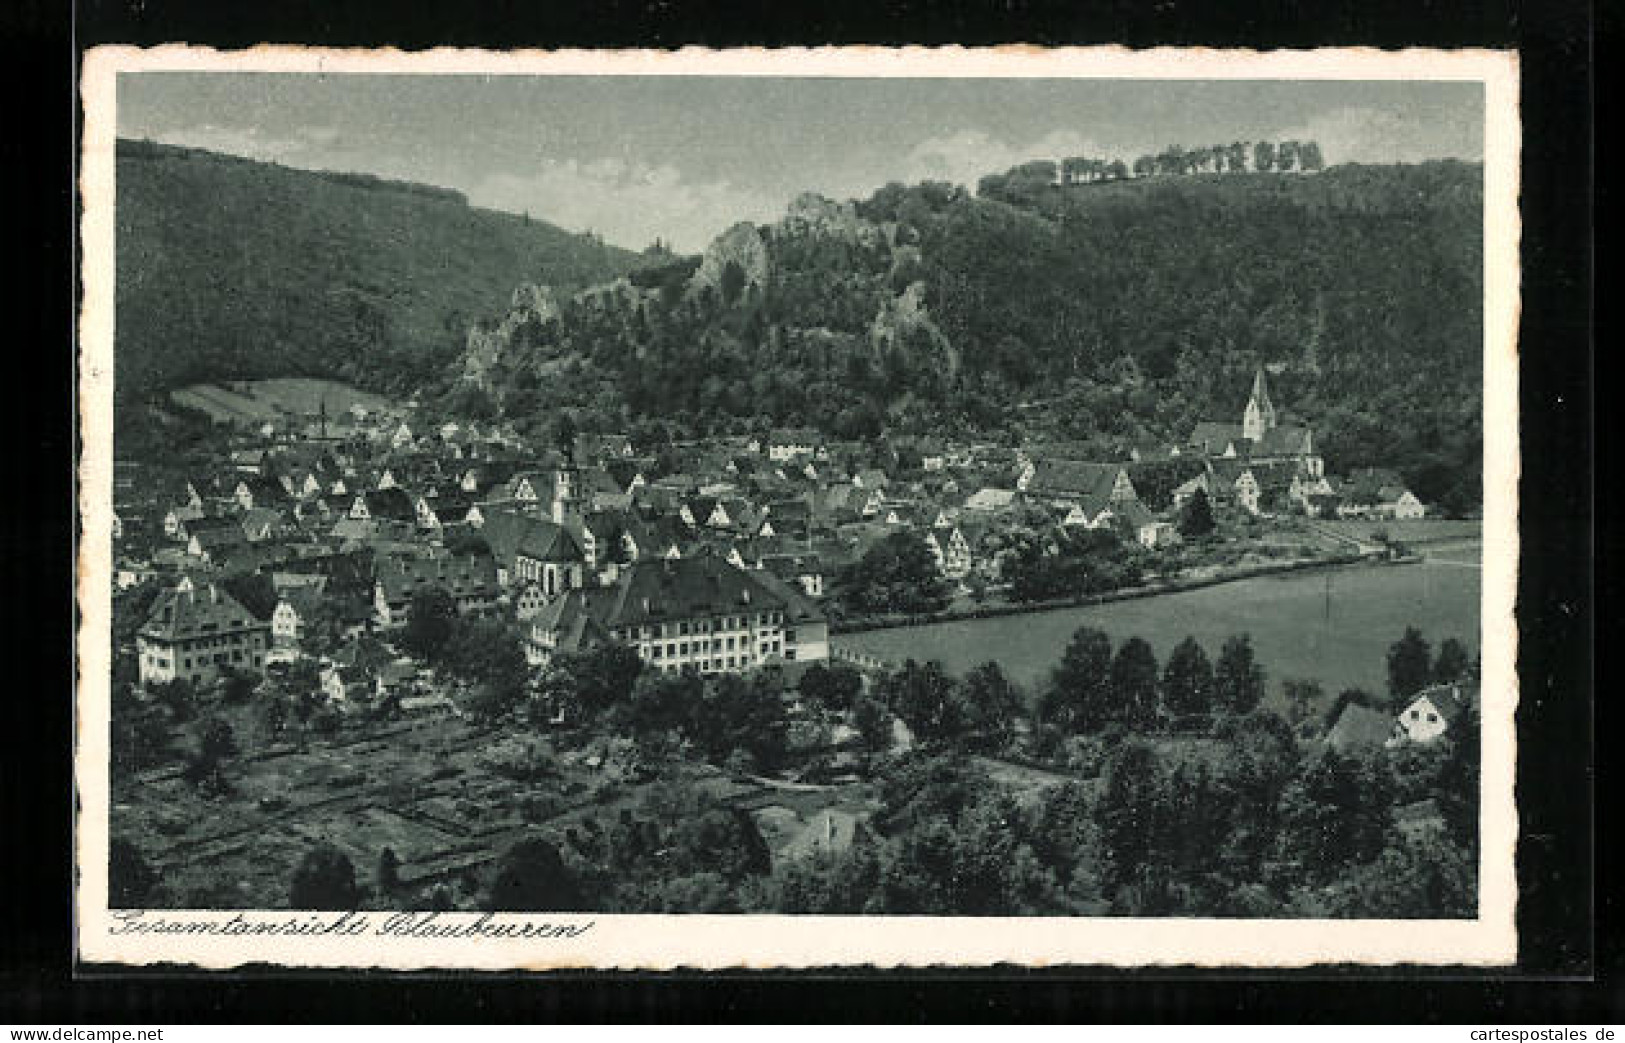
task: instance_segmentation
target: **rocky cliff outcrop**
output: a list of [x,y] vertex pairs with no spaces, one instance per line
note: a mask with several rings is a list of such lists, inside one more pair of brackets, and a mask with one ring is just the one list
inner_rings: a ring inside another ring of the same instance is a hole
[[469,328],[463,360],[463,378],[489,391],[491,370],[508,350],[518,329],[528,323],[543,325],[559,321],[562,314],[553,288],[545,285],[523,284],[512,293],[509,312],[494,328],[479,322]]
[[736,267],[742,277],[740,293],[754,286],[759,290],[765,288],[771,273],[771,264],[767,247],[755,225],[743,221],[731,227],[708,246],[696,271],[689,281],[688,296],[698,296],[707,288],[725,297],[725,275],[731,265]]
[[792,202],[784,219],[774,227],[775,234],[795,236],[812,236],[836,238],[873,248],[889,241],[888,230],[858,215],[854,204],[850,201],[838,203],[815,193],[803,193]]
[[[959,353],[930,316],[926,303],[926,283],[917,281],[912,283],[899,295],[884,302],[870,327],[870,342],[877,356],[895,348],[908,352],[912,363],[938,366],[950,378],[957,374],[960,363]],[[921,352],[927,353],[929,357],[919,358]]]

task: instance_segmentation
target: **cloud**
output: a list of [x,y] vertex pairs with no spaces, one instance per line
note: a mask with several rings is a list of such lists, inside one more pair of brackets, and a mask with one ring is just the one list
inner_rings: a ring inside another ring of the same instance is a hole
[[155,139],[168,144],[212,151],[256,160],[297,166],[316,158],[317,152],[337,142],[341,133],[335,128],[316,126],[300,128],[290,135],[264,134],[254,127],[235,127],[212,124],[202,124],[164,132]]
[[1412,163],[1441,158],[1482,159],[1482,127],[1475,114],[1453,121],[1443,121],[1432,115],[1423,118],[1400,110],[1365,107],[1344,107],[1316,116],[1303,125],[1278,132],[1275,140],[1313,140],[1319,144],[1326,163]]
[[782,214],[788,201],[723,181],[692,181],[670,164],[650,164],[614,158],[585,161],[571,159],[544,162],[539,169],[525,173],[498,173],[482,176],[467,190],[471,203],[512,212],[524,212],[574,231],[593,231],[611,243],[638,250],[658,237],[680,252],[698,252],[727,227],[740,221],[769,222]]

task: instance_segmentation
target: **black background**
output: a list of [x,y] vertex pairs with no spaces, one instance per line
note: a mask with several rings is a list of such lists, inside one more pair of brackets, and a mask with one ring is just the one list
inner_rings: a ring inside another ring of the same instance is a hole
[[[1087,4],[886,2],[773,5],[771,16],[727,4],[504,2],[194,2],[90,0],[73,8],[46,0],[13,0],[0,8],[4,84],[3,170],[23,182],[10,193],[5,358],[10,363],[8,501],[1,556],[9,667],[0,686],[0,801],[0,1022],[731,1020],[1007,1020],[1620,1023],[1618,905],[1593,874],[1593,836],[1608,843],[1618,802],[1591,798],[1619,791],[1593,772],[1593,549],[1602,551],[1603,594],[1612,593],[1610,538],[1596,539],[1593,502],[1609,503],[1610,482],[1593,482],[1592,207],[1610,200],[1592,186],[1593,33],[1611,37],[1618,11],[1569,0],[1532,3],[1360,0],[1197,3],[1147,0]],[[257,972],[211,975],[74,966],[71,941],[72,703],[74,399],[73,325],[78,301],[74,180],[78,55],[99,43],[155,44],[180,41],[230,48],[275,41],[420,49],[438,45],[499,47],[1005,43],[1247,46],[1477,46],[1518,48],[1522,56],[1523,185],[1522,437],[1519,764],[1519,965],[1512,970],[1321,970],[1292,974],[1072,970],[888,974],[493,977]],[[1603,737],[1617,714],[1606,695],[1595,708]]]

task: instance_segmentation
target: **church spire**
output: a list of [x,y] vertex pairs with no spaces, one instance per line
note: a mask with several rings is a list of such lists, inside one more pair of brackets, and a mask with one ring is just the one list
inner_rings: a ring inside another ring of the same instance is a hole
[[1264,370],[1262,366],[1257,369],[1251,395],[1244,412],[1243,423],[1243,437],[1255,441],[1261,440],[1266,432],[1275,427],[1277,422],[1275,409],[1270,399]]

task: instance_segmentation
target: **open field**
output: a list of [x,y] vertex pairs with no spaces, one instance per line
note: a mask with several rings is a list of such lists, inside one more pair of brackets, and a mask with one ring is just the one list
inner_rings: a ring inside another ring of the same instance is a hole
[[1284,678],[1318,679],[1329,695],[1353,686],[1380,693],[1386,690],[1386,651],[1408,625],[1416,625],[1433,643],[1456,636],[1475,652],[1479,646],[1480,572],[1474,568],[1439,564],[1369,566],[1259,577],[1186,592],[1080,608],[849,634],[834,638],[834,645],[898,662],[906,658],[941,661],[949,671],[960,674],[985,661],[996,660],[1014,680],[1032,689],[1044,681],[1074,630],[1085,625],[1098,626],[1118,642],[1137,635],[1151,642],[1161,662],[1180,639],[1193,634],[1215,659],[1226,637],[1248,632],[1270,680],[1271,700],[1279,700]]
[[314,417],[324,401],[329,417],[338,418],[356,403],[372,410],[390,407],[389,400],[336,381],[311,378],[275,378],[262,380],[194,385],[171,392],[171,401],[207,412],[217,421],[246,424],[255,424],[285,416]]
[[1381,520],[1365,520],[1343,519],[1334,521],[1317,521],[1318,526],[1362,540],[1369,540],[1374,532],[1385,531],[1393,538],[1419,548],[1438,542],[1451,542],[1481,539],[1483,522],[1476,520],[1431,519]]

